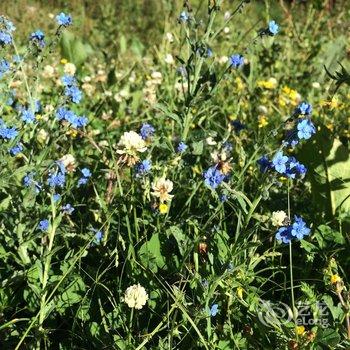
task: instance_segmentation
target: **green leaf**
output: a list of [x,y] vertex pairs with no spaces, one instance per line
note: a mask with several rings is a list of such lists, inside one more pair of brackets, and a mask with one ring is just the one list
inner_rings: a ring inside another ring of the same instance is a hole
[[143,265],[146,266],[152,270],[152,271],[157,272],[158,268],[163,268],[165,264],[165,260],[161,253],[160,244],[159,233],[156,233],[152,235],[151,239],[143,244],[140,249],[139,252],[140,259]]
[[192,154],[197,155],[201,155],[203,151],[203,148],[204,144],[202,140],[197,142],[192,143],[192,147],[193,149]]

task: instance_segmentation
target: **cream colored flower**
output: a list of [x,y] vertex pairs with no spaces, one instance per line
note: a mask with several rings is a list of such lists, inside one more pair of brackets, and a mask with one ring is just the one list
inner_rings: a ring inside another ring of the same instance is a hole
[[147,147],[145,142],[139,134],[134,131],[124,132],[118,144],[118,148],[117,153],[123,155],[119,160],[119,162],[125,163],[129,166],[133,166],[140,159],[138,153],[142,153],[146,151]]
[[170,65],[174,63],[175,61],[172,55],[170,54],[166,54],[165,58],[164,59],[165,63],[169,64]]
[[67,75],[71,75],[73,76],[76,72],[76,67],[73,63],[69,63],[69,62],[64,65],[64,73],[69,74]]
[[54,77],[55,73],[55,69],[54,67],[50,65],[46,65],[43,70],[43,73],[42,74],[44,78],[50,78]]
[[284,225],[285,220],[288,218],[287,214],[283,211],[274,211],[272,214],[271,221],[273,226],[279,227]]
[[174,40],[173,34],[169,32],[166,33],[166,38],[169,43],[172,43]]
[[169,200],[174,196],[169,193],[173,190],[173,182],[170,180],[166,179],[163,177],[158,179],[152,184],[152,188],[153,192],[151,194],[159,198],[161,202],[169,201]]
[[148,295],[144,287],[143,287],[139,284],[135,285],[133,285],[127,288],[125,292],[124,300],[127,305],[131,308],[140,309],[145,305],[148,299]]
[[70,154],[66,154],[60,159],[59,160],[64,166],[66,168],[67,172],[71,172],[75,171],[76,166],[75,161],[75,160],[74,156]]
[[40,129],[37,134],[37,139],[39,143],[44,144],[47,139],[49,134],[48,133],[48,132],[43,129]]

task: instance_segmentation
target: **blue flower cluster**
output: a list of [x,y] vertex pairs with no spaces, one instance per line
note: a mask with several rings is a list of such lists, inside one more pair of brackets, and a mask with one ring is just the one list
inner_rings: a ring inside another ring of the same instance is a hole
[[35,115],[33,111],[29,108],[26,108],[22,107],[19,109],[20,111],[21,120],[27,124],[32,123],[35,121]]
[[64,214],[71,215],[75,209],[72,205],[68,203],[69,204],[67,204],[63,206],[62,205],[62,210]]
[[239,68],[244,65],[244,57],[242,55],[238,54],[234,54],[229,57],[229,66],[235,68]]
[[63,188],[65,184],[66,179],[65,174],[66,176],[66,170],[63,164],[63,163],[58,161],[58,162],[55,163],[58,165],[58,169],[55,171],[50,173],[47,181],[49,186],[54,189],[54,188],[58,187]]
[[6,126],[5,122],[0,118],[0,138],[6,140],[12,140],[18,135],[18,131],[14,127],[10,127]]
[[152,165],[151,161],[146,159],[139,163],[135,166],[136,176],[138,177],[143,176],[150,172]]
[[48,231],[49,226],[49,222],[46,218],[45,220],[40,221],[38,227],[38,229],[42,231],[43,232],[44,232]]
[[9,72],[10,68],[10,63],[5,59],[1,59],[0,62],[0,79],[7,73]]
[[41,191],[42,187],[42,185],[34,179],[35,175],[35,173],[31,172],[24,176],[23,180],[23,184],[25,187],[29,187],[33,186],[35,189],[36,193],[38,193]]
[[281,150],[275,154],[271,162],[266,155],[265,155],[258,160],[258,163],[260,167],[260,171],[264,173],[268,171],[273,169],[278,173],[288,178],[294,179],[298,177],[303,178],[307,172],[307,168],[303,164],[296,160],[296,158],[291,156],[292,157],[285,156]]
[[13,156],[15,156],[21,152],[22,152],[23,148],[21,144],[17,143],[19,144],[17,144],[13,147],[9,149],[9,153]]
[[10,45],[12,42],[12,32],[16,29],[12,22],[7,19],[3,16],[0,16],[0,46]]
[[81,101],[82,97],[82,93],[80,89],[78,88],[76,79],[74,76],[68,75],[64,75],[61,79],[61,81],[65,88],[64,92],[65,94],[72,102],[77,104]]
[[213,189],[216,189],[227,177],[226,175],[222,173],[218,167],[218,165],[214,165],[206,170],[203,174],[205,185]]
[[268,27],[267,31],[270,36],[272,36],[276,35],[279,31],[279,25],[273,20],[271,20],[270,22],[269,20]]
[[143,123],[140,129],[140,134],[143,140],[147,140],[148,138],[152,137],[155,131],[155,129],[151,124],[147,123]]
[[45,41],[45,37],[44,33],[40,30],[38,30],[30,34],[29,38],[30,42],[34,43],[36,45],[41,48],[44,48],[46,44]]
[[287,226],[280,227],[276,233],[276,239],[281,242],[287,244],[291,242],[293,238],[300,240],[304,238],[304,236],[308,236],[311,230],[307,226],[307,225],[301,217],[295,216],[294,221],[295,222]]
[[59,26],[67,27],[71,25],[72,23],[72,19],[71,15],[68,15],[62,12],[56,16],[56,20]]
[[72,111],[64,107],[60,107],[56,112],[56,118],[60,121],[64,120],[72,125],[72,127],[78,129],[78,128],[82,128],[86,126],[88,122],[88,119],[84,116],[79,116],[77,115]]
[[91,176],[92,175],[90,170],[87,168],[83,168],[81,171],[81,172],[83,176],[78,180],[78,184],[77,186],[79,187],[86,184]]
[[182,153],[185,152],[188,147],[182,140],[178,145],[177,147],[177,151],[178,153]]

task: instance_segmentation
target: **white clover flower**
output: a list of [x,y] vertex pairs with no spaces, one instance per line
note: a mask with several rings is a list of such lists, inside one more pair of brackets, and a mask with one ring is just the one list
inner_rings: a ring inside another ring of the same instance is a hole
[[37,134],[37,139],[39,143],[44,144],[47,139],[49,135],[48,132],[43,129],[40,129]]
[[55,73],[55,69],[54,67],[50,65],[46,65],[43,70],[43,73],[42,74],[44,78],[50,78],[54,77]]
[[286,220],[288,216],[287,215],[284,211],[274,211],[272,214],[271,221],[273,226],[278,227],[283,226],[285,221]]
[[74,156],[70,154],[67,154],[58,160],[64,165],[65,169],[66,167],[67,172],[71,172],[75,171],[76,166],[75,161],[75,160]]
[[144,287],[143,288],[140,284],[136,284],[131,286],[127,288],[125,292],[124,299],[125,303],[131,308],[140,309],[145,305],[148,299],[148,295]]
[[230,32],[230,28],[228,27],[224,27],[223,31],[226,35],[227,34]]
[[138,153],[142,153],[146,151],[147,147],[145,142],[139,134],[134,131],[124,132],[118,144],[118,148],[117,153],[123,155],[119,161],[125,163],[129,166],[135,165],[139,159]]
[[229,56],[222,56],[218,58],[218,63],[221,64],[225,64],[227,63],[229,58],[227,57]]
[[162,178],[158,178],[153,184],[152,182],[152,188],[153,192],[151,194],[159,198],[161,202],[169,201],[169,200],[174,196],[169,193],[173,190],[173,183],[171,180],[165,179],[163,176]]
[[76,73],[76,67],[73,63],[69,63],[69,62],[64,65],[64,73],[65,73],[72,76]]
[[170,65],[174,63],[175,61],[172,55],[170,54],[166,54],[165,58],[164,59],[165,63],[169,64]]

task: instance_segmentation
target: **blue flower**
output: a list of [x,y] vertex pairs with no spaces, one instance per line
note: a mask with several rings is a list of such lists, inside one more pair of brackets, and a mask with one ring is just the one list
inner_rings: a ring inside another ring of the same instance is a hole
[[227,201],[228,200],[228,196],[226,194],[222,194],[219,199],[221,203],[223,203]]
[[65,174],[59,171],[59,172],[52,174],[48,177],[48,183],[50,187],[55,188],[55,187],[59,187],[63,188],[65,183]]
[[77,187],[79,187],[83,185],[87,184],[88,180],[88,178],[83,177],[79,179],[78,182]]
[[312,105],[306,102],[302,102],[297,108],[296,107],[295,114],[300,115],[311,115],[312,111]]
[[210,309],[209,311],[209,315],[213,317],[216,316],[219,311],[218,306],[218,304],[213,304]]
[[45,47],[45,37],[44,33],[40,30],[38,30],[30,34],[29,39],[29,40],[33,42],[42,48]]
[[84,116],[78,116],[72,111],[64,107],[60,107],[56,112],[56,117],[59,121],[64,120],[68,122],[75,128],[81,128],[87,125],[88,121],[88,119]]
[[82,97],[82,93],[80,89],[76,86],[67,86],[65,89],[65,95],[70,98],[72,102],[77,104],[81,101]]
[[14,146],[15,147],[10,148],[9,153],[13,156],[15,156],[23,150],[23,148],[21,144],[18,144]]
[[10,33],[9,35],[9,33],[2,30],[0,32],[0,46],[10,45],[12,42],[12,37]]
[[261,157],[257,162],[260,167],[260,171],[263,173],[267,172],[272,167],[272,163],[271,163],[266,155],[265,155]]
[[207,171],[203,173],[204,181],[207,187],[209,187],[213,189],[215,189],[224,181],[225,177],[225,175],[221,173],[221,171],[217,168],[216,164],[215,166],[210,167]]
[[179,19],[179,21],[184,23],[188,21],[189,20],[189,16],[187,12],[186,11],[182,11],[180,14]]
[[286,172],[286,164],[288,160],[288,157],[283,155],[283,154],[281,151],[277,152],[277,153],[272,160],[272,163],[275,169],[278,173],[282,173],[282,174]]
[[91,171],[87,168],[83,168],[81,171],[84,177],[89,178],[87,177],[91,177]]
[[38,227],[38,229],[42,231],[43,232],[44,232],[48,231],[49,226],[49,222],[46,218],[45,220],[40,221]]
[[58,202],[61,198],[61,195],[56,193],[56,194],[53,195],[53,200],[54,202]]
[[231,143],[227,141],[225,141],[222,146],[223,147],[223,151],[224,149],[226,152],[230,152],[233,150],[233,146],[232,143]]
[[144,160],[135,166],[136,172],[136,176],[142,176],[147,174],[151,169],[152,165],[151,161],[146,159],[147,160]]
[[291,226],[287,226],[287,227],[280,227],[276,233],[276,238],[277,240],[286,244],[290,243],[293,237],[291,231],[292,233],[292,227]]
[[63,85],[67,87],[72,86],[76,86],[77,82],[76,83],[76,78],[74,76],[70,75],[65,75],[61,77],[61,81]]
[[3,24],[4,28],[5,26],[6,31],[11,32],[15,31],[16,27],[14,26],[12,22],[3,16],[0,16],[0,24]]
[[181,141],[178,145],[177,148],[177,152],[180,153],[181,153],[185,152],[188,147],[185,143]]
[[2,76],[9,72],[10,68],[10,63],[5,59],[1,59],[0,62],[0,78],[4,77]]
[[154,127],[151,124],[147,123],[143,123],[140,129],[140,134],[142,138],[143,139],[145,140],[152,136],[154,136],[153,135],[155,131]]
[[33,111],[28,108],[22,108],[20,112],[22,121],[26,123],[33,123],[35,120],[35,116],[33,112]]
[[229,61],[230,67],[238,68],[242,66],[243,66],[244,62],[244,57],[242,55],[238,54],[235,54],[229,57]]
[[273,20],[271,20],[268,25],[268,31],[269,35],[273,36],[277,34],[279,30],[279,27],[277,23]]
[[67,204],[63,206],[62,207],[62,211],[66,214],[71,215],[75,209],[71,204]]
[[103,232],[103,231],[95,229],[93,229],[91,230],[95,233],[95,237],[94,242],[95,244],[99,244],[102,240],[104,235]]
[[2,138],[8,140],[12,140],[18,135],[18,131],[13,127],[7,127],[5,124],[1,125],[0,123],[0,138]]
[[306,173],[307,170],[305,166],[295,159],[295,157],[289,157],[286,166],[286,170],[284,175],[285,175],[288,177],[293,179],[297,177],[296,176],[303,178]]
[[301,121],[300,119],[297,125],[297,130],[298,130],[297,134],[300,140],[301,139],[309,139],[312,135],[316,133],[316,130],[314,124],[308,119],[302,119]]
[[238,134],[244,129],[247,127],[242,123],[242,122],[237,119],[232,121],[231,120],[231,124],[233,127],[235,132]]
[[64,14],[66,13],[61,12],[60,14],[56,16],[56,20],[59,25],[62,26],[66,27],[72,24],[72,17],[69,15]]
[[300,240],[304,238],[302,237],[309,235],[310,231],[311,231],[310,228],[307,227],[306,224],[301,217],[295,216],[295,220],[293,224],[292,223],[291,234],[294,238],[295,237]]

